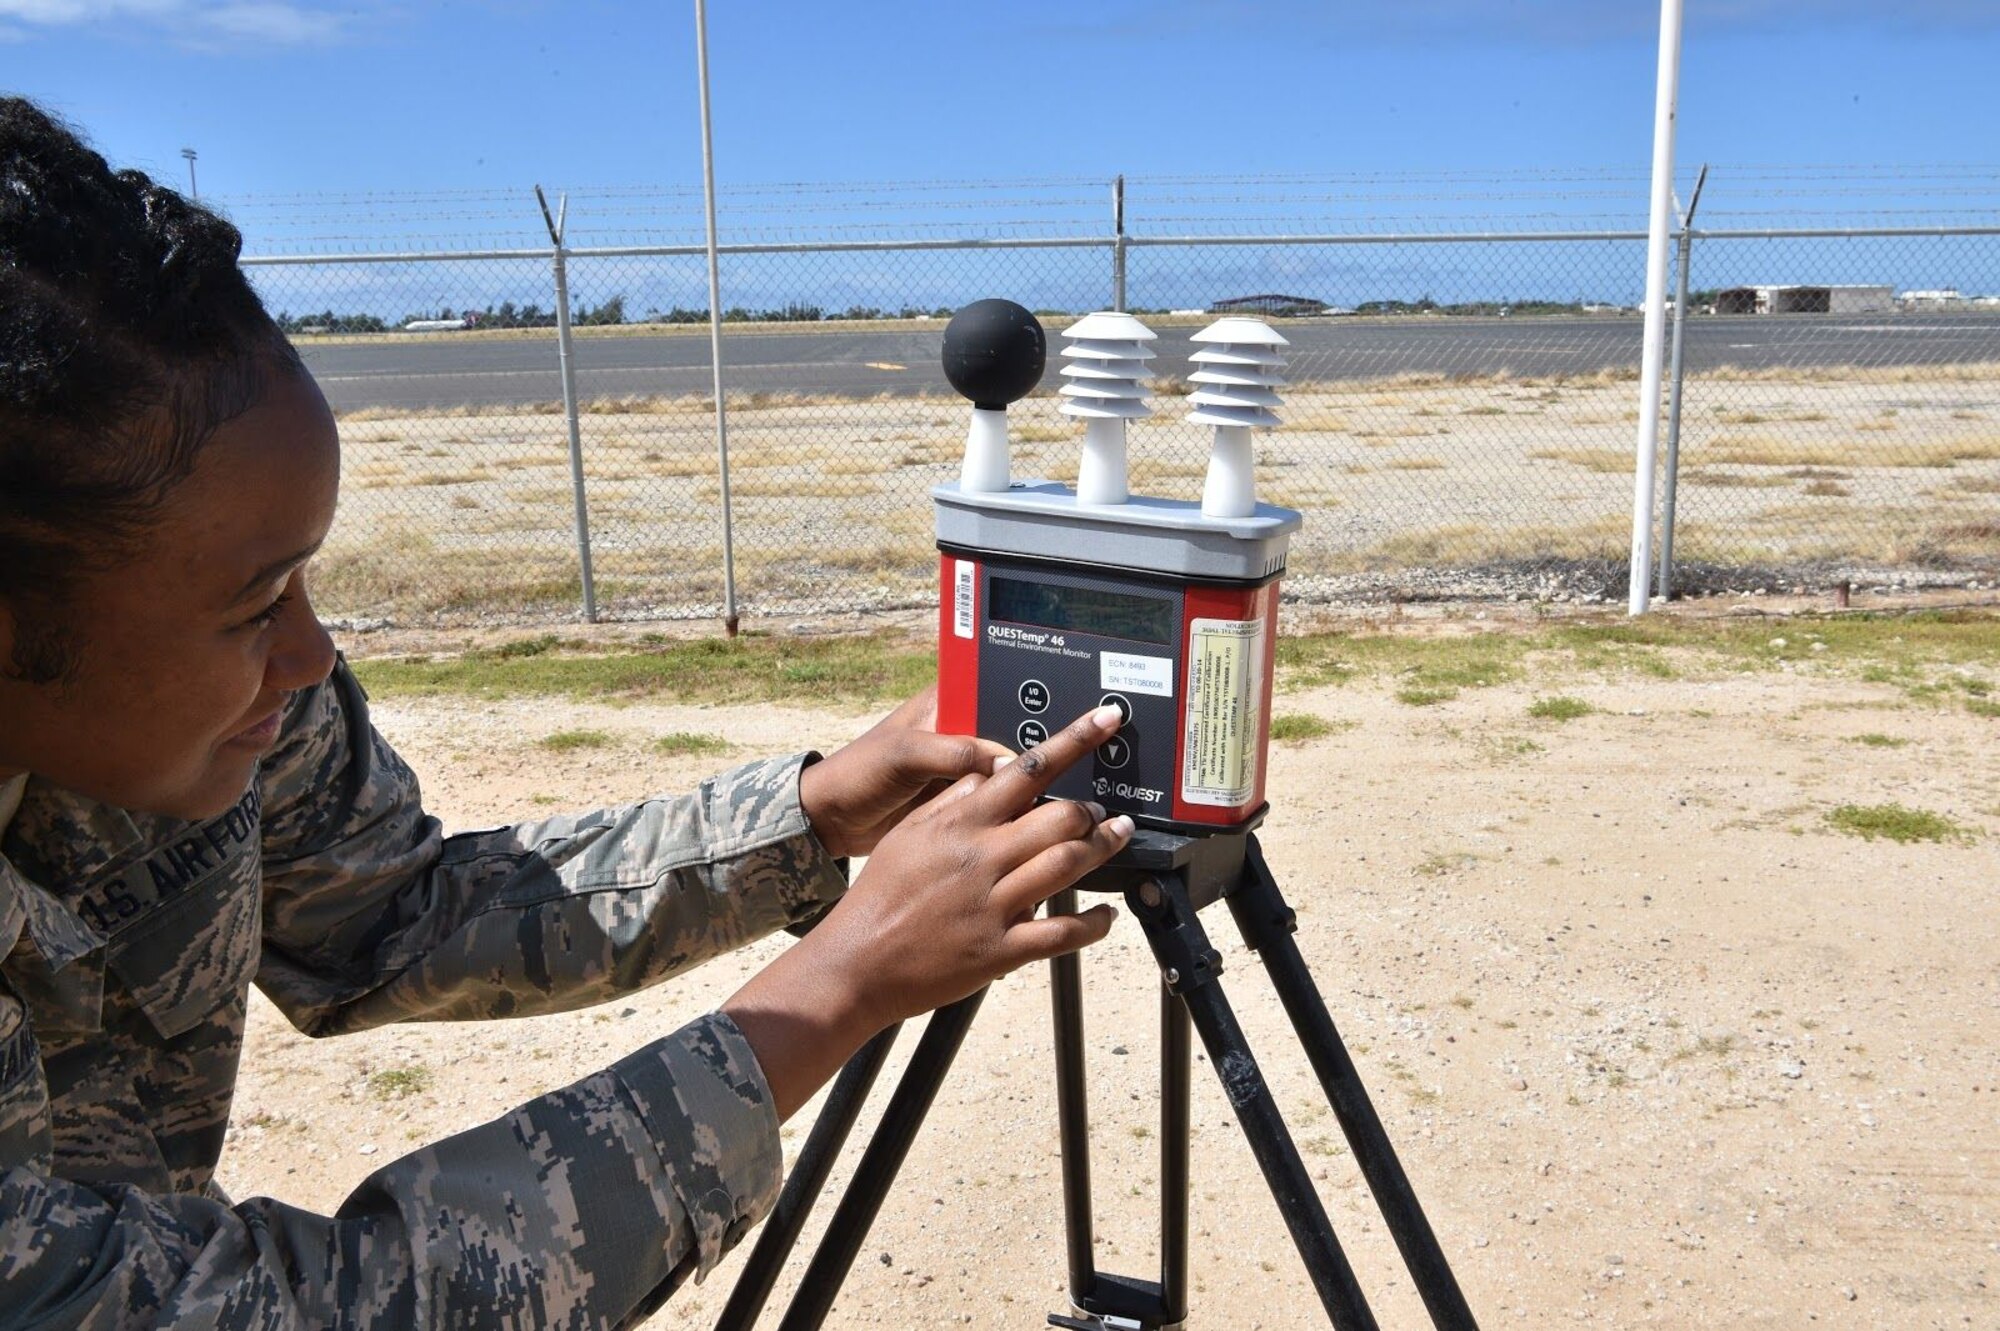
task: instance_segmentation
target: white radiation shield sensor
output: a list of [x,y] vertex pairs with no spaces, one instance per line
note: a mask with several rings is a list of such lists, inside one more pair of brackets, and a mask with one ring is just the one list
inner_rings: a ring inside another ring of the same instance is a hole
[[1105,311],[1091,314],[1062,332],[1065,339],[1061,412],[1087,421],[1077,483],[1078,501],[1085,504],[1122,505],[1129,499],[1126,422],[1152,415],[1143,384],[1153,353],[1148,346],[1157,336],[1136,318],[1126,313]]
[[1189,421],[1214,426],[1214,438],[1202,499],[1202,514],[1214,518],[1240,518],[1254,514],[1257,506],[1251,431],[1277,427],[1285,362],[1281,350],[1289,341],[1262,321],[1244,317],[1224,317],[1192,336],[1199,348],[1190,358],[1198,367],[1189,380],[1197,387],[1190,397]]

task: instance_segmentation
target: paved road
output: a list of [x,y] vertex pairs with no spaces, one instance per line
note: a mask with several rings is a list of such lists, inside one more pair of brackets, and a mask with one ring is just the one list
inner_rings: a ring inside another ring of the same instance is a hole
[[[1294,382],[1347,380],[1413,372],[1541,376],[1636,364],[1640,354],[1641,320],[1627,316],[1585,318],[1341,320],[1286,325]],[[520,404],[561,398],[553,334],[545,339],[411,338],[301,347],[336,410]],[[1914,365],[2000,362],[2000,315],[1897,315],[1696,317],[1687,327],[1686,360],[1692,372],[1719,366]],[[937,365],[940,330],[846,329],[834,325],[808,331],[724,330],[724,356],[731,392],[802,393],[850,397],[948,391]],[[574,343],[582,397],[705,394],[711,386],[706,335],[582,337]],[[1163,367],[1185,367],[1191,328],[1164,329],[1157,348]]]

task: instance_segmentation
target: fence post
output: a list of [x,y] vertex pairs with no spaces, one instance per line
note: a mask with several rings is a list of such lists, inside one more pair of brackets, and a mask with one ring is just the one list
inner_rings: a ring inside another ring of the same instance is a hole
[[722,510],[724,579],[724,625],[727,638],[736,638],[739,629],[733,551],[733,515],[726,422],[725,394],[721,339],[721,307],[706,35],[705,0],[695,0],[695,7],[706,222],[706,237],[715,427],[718,456],[720,502]]
[[1112,302],[1110,309],[1123,312],[1126,308],[1126,260],[1127,250],[1125,220],[1125,178],[1121,174],[1115,177],[1113,184]]
[[1698,177],[1687,208],[1681,219],[1677,261],[1677,280],[1674,323],[1672,331],[1667,438],[1660,548],[1656,590],[1661,599],[1672,600],[1679,442],[1683,385],[1683,337],[1689,291],[1689,275],[1692,247],[1692,221],[1707,171],[1705,164]]
[[564,239],[567,203],[566,194],[560,198],[558,215],[551,217],[543,190],[538,184],[534,189],[551,238],[560,373],[567,430],[576,535],[585,621],[597,621],[586,495],[580,443],[579,410],[575,386],[570,310]]

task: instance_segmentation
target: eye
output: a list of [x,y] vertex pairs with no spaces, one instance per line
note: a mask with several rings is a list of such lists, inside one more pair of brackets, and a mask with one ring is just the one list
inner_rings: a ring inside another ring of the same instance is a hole
[[246,626],[264,627],[276,622],[285,608],[294,599],[291,590],[285,590],[270,605],[246,621]]

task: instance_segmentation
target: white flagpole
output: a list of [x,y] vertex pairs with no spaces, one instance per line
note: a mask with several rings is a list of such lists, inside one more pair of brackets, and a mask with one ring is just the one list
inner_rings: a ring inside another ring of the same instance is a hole
[[1662,0],[1657,82],[1641,374],[1639,395],[1628,613],[1636,617],[1648,611],[1652,552],[1652,531],[1664,337],[1667,266],[1672,213],[1672,183],[1683,0]]

